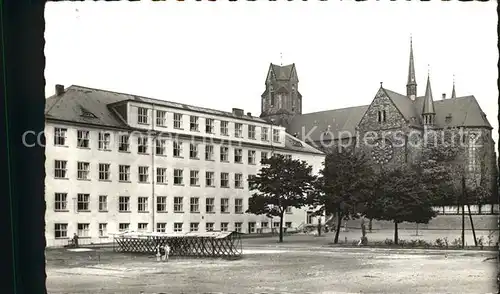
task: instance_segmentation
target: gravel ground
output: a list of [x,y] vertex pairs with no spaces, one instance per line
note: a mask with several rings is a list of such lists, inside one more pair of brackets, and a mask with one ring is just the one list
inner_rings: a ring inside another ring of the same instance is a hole
[[165,263],[158,263],[150,256],[141,255],[137,256],[115,253],[108,249],[100,249],[100,261],[96,260],[97,252],[71,252],[61,249],[47,251],[47,293],[138,293],[226,293],[496,293],[496,260],[487,258],[495,257],[495,252],[477,251],[451,251],[399,249],[339,248],[326,247],[330,237],[286,236],[284,244],[276,244],[276,238],[248,239],[244,240],[244,255],[242,259],[232,261],[217,259],[191,259],[177,258]]

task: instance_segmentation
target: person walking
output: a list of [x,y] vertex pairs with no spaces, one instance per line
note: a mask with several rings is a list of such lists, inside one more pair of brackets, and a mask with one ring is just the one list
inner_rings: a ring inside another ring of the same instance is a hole
[[156,260],[159,262],[161,259],[161,249],[160,251],[161,246],[159,245],[157,245],[156,248]]
[[168,261],[171,248],[170,247],[168,244],[165,244],[163,248],[162,262],[163,261]]

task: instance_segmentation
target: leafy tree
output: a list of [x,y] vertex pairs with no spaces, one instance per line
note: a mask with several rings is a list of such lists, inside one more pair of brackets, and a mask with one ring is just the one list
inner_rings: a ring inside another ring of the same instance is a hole
[[263,166],[255,177],[249,178],[249,183],[250,189],[256,191],[249,200],[249,209],[245,212],[260,215],[264,214],[269,217],[275,216],[280,217],[280,223],[279,242],[283,242],[283,219],[285,211],[289,207],[301,208],[307,203],[308,195],[312,193],[316,176],[312,174],[312,166],[308,165],[305,161],[294,160],[279,154],[275,155],[262,161]]
[[436,212],[432,208],[432,202],[431,193],[421,181],[417,173],[411,169],[395,169],[390,171],[383,170],[379,173],[377,183],[374,187],[374,193],[370,194],[373,198],[367,202],[368,204],[364,214],[368,217],[379,220],[384,220],[393,221],[395,226],[394,237],[394,243],[398,245],[398,224],[402,222],[427,223],[431,219],[436,216]]
[[320,176],[316,182],[315,191],[311,196],[309,200],[309,204],[320,208],[316,211],[317,215],[325,212],[328,214],[336,214],[337,218],[337,225],[334,243],[338,243],[339,233],[342,219],[354,218],[358,217],[359,213],[362,213],[374,179],[374,173],[364,153],[359,152],[355,152],[351,149],[339,149],[327,153],[324,164],[324,168],[320,172]]

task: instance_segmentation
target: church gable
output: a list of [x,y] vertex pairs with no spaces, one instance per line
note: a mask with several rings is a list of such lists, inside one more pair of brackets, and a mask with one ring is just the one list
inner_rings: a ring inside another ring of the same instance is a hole
[[361,120],[358,126],[361,131],[379,130],[384,129],[401,128],[406,126],[406,120],[401,111],[397,108],[395,104],[389,97],[384,89],[380,88],[372,102],[369,106]]

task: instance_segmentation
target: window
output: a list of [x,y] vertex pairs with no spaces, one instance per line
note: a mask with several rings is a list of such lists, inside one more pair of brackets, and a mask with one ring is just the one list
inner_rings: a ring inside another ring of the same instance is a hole
[[255,164],[256,162],[256,151],[254,150],[248,150],[248,163],[251,164]]
[[174,197],[174,212],[183,212],[183,197]]
[[156,125],[158,126],[162,126],[162,127],[166,126],[166,120],[167,112],[162,110],[157,110],[156,113]]
[[276,142],[280,142],[279,130],[273,130],[273,141]]
[[130,166],[128,165],[119,165],[119,181],[124,182],[129,182],[130,180]]
[[268,158],[268,153],[266,152],[261,152],[261,162],[266,159]]
[[156,202],[157,208],[157,212],[167,212],[167,197],[165,196],[157,196],[157,200]]
[[199,118],[195,116],[190,116],[190,131],[199,131],[199,126],[198,122]]
[[255,126],[251,125],[248,125],[248,138],[251,139],[255,139]]
[[254,222],[249,222],[248,225],[248,229],[249,227],[248,233],[255,233],[255,229],[256,223]]
[[55,128],[54,135],[54,145],[59,146],[66,146],[66,139],[67,129],[65,128]]
[[148,110],[147,108],[139,107],[138,108],[138,124],[148,124]]
[[174,113],[174,128],[177,129],[183,129],[182,118],[182,114]]
[[243,213],[243,199],[239,198],[238,198],[236,199],[235,200],[235,213],[239,214]]
[[236,138],[240,138],[244,135],[242,135],[243,131],[242,129],[243,127],[241,123],[235,123],[235,136]]
[[138,197],[138,212],[147,212],[148,210],[148,197]]
[[182,142],[173,141],[173,156],[176,157],[182,157]]
[[158,232],[162,232],[164,233],[166,232],[166,228],[167,224],[165,223],[157,223],[157,227],[156,231]]
[[266,127],[262,127],[261,130],[261,140],[263,141],[267,141],[269,140],[268,133],[268,128]]
[[292,222],[286,222],[285,225],[286,228],[291,228],[292,226]]
[[55,201],[54,206],[56,211],[63,211],[67,210],[67,193],[55,193]]
[[235,231],[241,233],[242,231],[242,223],[240,222],[235,222]]
[[228,188],[229,186],[229,174],[225,172],[222,172],[221,175],[221,187]]
[[224,162],[228,162],[229,161],[228,159],[229,151],[228,147],[220,147],[220,161]]
[[268,227],[268,222],[261,222],[261,228],[263,229],[267,229]]
[[138,231],[141,232],[146,232],[148,229],[148,223],[138,223]]
[[166,177],[166,173],[167,169],[165,168],[157,168],[157,180],[156,178],[157,183],[166,184],[167,182]]
[[215,211],[214,198],[206,198],[206,213],[215,213]]
[[191,143],[190,146],[190,158],[193,159],[198,159],[198,144],[195,144]]
[[102,212],[106,212],[108,210],[107,201],[107,196],[105,195],[100,195],[99,198],[99,211]]
[[159,155],[166,155],[166,139],[160,138],[158,139],[156,139],[156,154]]
[[129,230],[130,224],[128,223],[119,223],[119,232],[124,232]]
[[129,152],[129,135],[120,135],[119,138],[119,151],[122,152]]
[[198,232],[199,228],[199,223],[195,222],[197,223],[190,223],[190,231],[193,232]]
[[215,186],[214,173],[215,172],[207,171],[206,174],[206,186],[209,187],[213,187]]
[[98,139],[98,149],[101,150],[110,150],[110,140],[111,136],[110,133],[103,132],[99,132]]
[[68,224],[64,223],[56,223],[54,226],[54,232],[55,238],[66,238],[68,237],[67,230]]
[[236,173],[235,176],[235,188],[243,188],[243,175],[240,173]]
[[221,213],[229,213],[229,198],[221,198]]
[[86,162],[78,162],[77,165],[77,179],[80,180],[89,180],[90,167],[90,163]]
[[139,182],[142,183],[147,183],[149,179],[149,167],[147,166],[139,166],[138,168],[139,178]]
[[144,136],[140,136],[139,138],[138,136],[138,154],[147,154],[148,144],[148,138]]
[[174,223],[174,232],[182,232],[183,223]]
[[380,110],[382,111],[378,111],[378,121],[379,123],[386,122],[386,110]]
[[226,121],[221,121],[220,124],[220,131],[221,135],[228,136],[228,122]]
[[273,227],[275,228],[279,228],[280,224],[280,222],[273,222]]
[[214,229],[214,223],[210,222],[208,223],[206,223],[206,232],[212,232]]
[[78,223],[77,226],[77,233],[78,237],[90,237],[89,231],[90,225],[91,224],[85,223]]
[[90,201],[90,195],[88,194],[79,193],[78,195],[77,193],[77,211],[89,211]]
[[191,197],[190,200],[190,212],[193,213],[199,213],[199,198],[195,197]]
[[99,180],[105,181],[109,181],[110,179],[110,164],[106,164],[100,163],[99,166]]
[[190,173],[190,185],[193,186],[199,186],[199,171],[197,170],[191,170]]
[[242,149],[235,149],[234,158],[235,163],[242,163],[242,156],[243,152]]
[[206,145],[205,148],[205,160],[212,161],[214,157],[214,149],[213,145]]
[[471,134],[469,137],[468,152],[468,170],[473,173],[475,172],[477,167],[476,158],[476,148],[477,150],[476,143],[476,136],[475,134]]
[[107,237],[107,223],[99,223],[99,237]]
[[211,134],[215,133],[214,132],[214,119],[207,118],[205,121],[205,125],[206,133]]
[[84,148],[88,148],[90,147],[89,140],[89,131],[82,130],[78,130],[77,133],[77,147]]
[[228,231],[228,223],[226,222],[221,222],[221,231]]
[[287,213],[292,213],[292,207],[291,206],[287,206],[286,210],[284,211]]
[[55,178],[66,178],[67,172],[67,168],[66,170],[67,165],[67,161],[57,160],[55,160],[55,167],[54,174]]
[[183,170],[179,169],[174,169],[174,185],[183,185]]
[[119,196],[119,212],[129,212],[130,210],[130,197],[128,196]]

